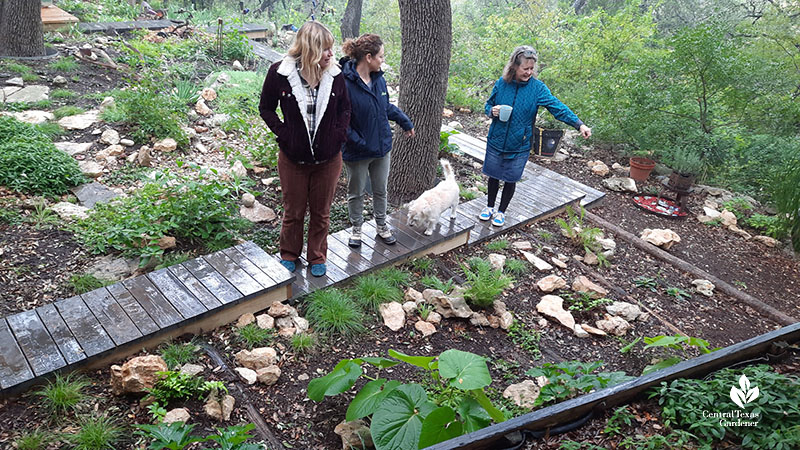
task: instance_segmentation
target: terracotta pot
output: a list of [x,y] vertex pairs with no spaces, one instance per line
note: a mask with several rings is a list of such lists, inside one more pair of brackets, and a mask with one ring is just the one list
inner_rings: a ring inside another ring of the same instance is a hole
[[630,177],[638,182],[644,182],[649,176],[655,166],[655,161],[642,157],[631,157],[629,161],[630,165]]

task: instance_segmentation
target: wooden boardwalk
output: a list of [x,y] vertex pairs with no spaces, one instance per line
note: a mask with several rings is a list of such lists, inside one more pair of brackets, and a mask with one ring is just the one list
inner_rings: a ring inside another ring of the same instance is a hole
[[[443,214],[431,237],[406,225],[406,209],[400,209],[387,216],[387,222],[394,230],[398,242],[390,246],[377,239],[374,221],[363,224],[362,247],[353,250],[347,246],[349,230],[343,230],[328,236],[327,275],[318,278],[311,276],[304,258],[295,273],[289,273],[280,265],[278,255],[269,255],[252,242],[245,243],[83,294],[0,319],[0,397],[19,393],[56,372],[97,367],[123,358],[144,348],[151,348],[169,339],[188,333],[199,334],[231,322],[244,313],[262,311],[275,301],[300,298],[314,291],[341,283],[368,272],[427,254],[440,254],[460,246],[484,241],[507,231],[560,213],[569,205],[595,206],[605,194],[529,161],[506,215],[506,224],[499,228],[476,218],[486,203],[485,196],[461,204],[454,220]],[[463,134],[450,137],[466,153],[482,161],[485,147],[484,141]]]

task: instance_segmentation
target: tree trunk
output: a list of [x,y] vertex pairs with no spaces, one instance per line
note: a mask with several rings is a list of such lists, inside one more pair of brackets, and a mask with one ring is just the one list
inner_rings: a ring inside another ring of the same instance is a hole
[[340,28],[343,40],[350,38],[357,38],[360,34],[360,25],[362,10],[363,0],[348,0],[346,8],[343,15]]
[[22,57],[45,56],[45,51],[43,37],[43,27],[41,19],[41,0],[0,0],[0,56],[18,56]]
[[452,22],[450,0],[399,0],[402,39],[401,86],[399,101],[400,108],[411,118],[415,125],[416,137],[409,139],[398,133],[393,147],[389,180],[389,196],[393,203],[404,202],[414,198],[431,186],[436,173],[442,110],[446,95],[452,40]]

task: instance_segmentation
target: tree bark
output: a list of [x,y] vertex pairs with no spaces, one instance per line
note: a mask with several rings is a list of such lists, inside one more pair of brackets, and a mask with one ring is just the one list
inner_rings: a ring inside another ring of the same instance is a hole
[[0,0],[0,55],[25,57],[44,56],[45,50],[43,36],[43,27],[41,19],[41,0]]
[[389,180],[389,198],[394,203],[400,203],[414,198],[431,186],[436,173],[442,110],[446,95],[452,40],[452,22],[450,0],[399,0],[401,23],[402,60],[399,105],[415,124],[416,137],[409,139],[398,133],[393,147]]
[[360,24],[362,13],[363,0],[348,0],[341,22],[340,30],[342,35],[342,39],[355,38],[360,35]]

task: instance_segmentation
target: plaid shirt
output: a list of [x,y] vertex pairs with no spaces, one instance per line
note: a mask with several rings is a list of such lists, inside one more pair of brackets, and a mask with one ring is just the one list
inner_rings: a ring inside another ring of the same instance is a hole
[[301,76],[299,65],[297,71],[305,91],[307,108],[306,111],[301,111],[306,121],[311,139],[313,143],[316,124],[316,119],[318,90],[318,86],[314,88],[311,88],[307,81]]

